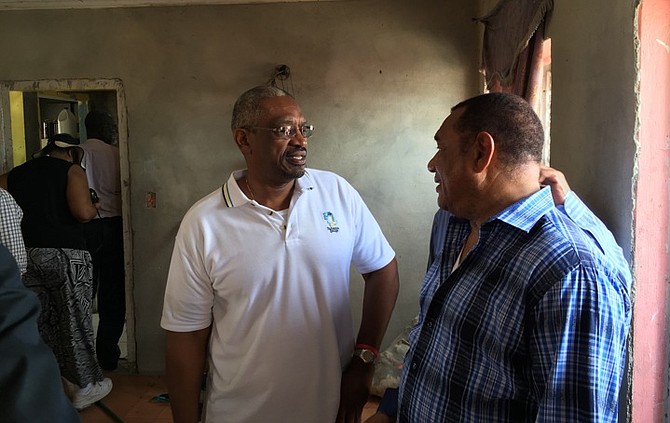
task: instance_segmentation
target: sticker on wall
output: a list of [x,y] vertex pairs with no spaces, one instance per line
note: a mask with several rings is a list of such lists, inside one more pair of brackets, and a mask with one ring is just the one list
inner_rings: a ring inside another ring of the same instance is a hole
[[149,208],[156,208],[156,193],[154,192],[147,192],[146,195],[146,207]]

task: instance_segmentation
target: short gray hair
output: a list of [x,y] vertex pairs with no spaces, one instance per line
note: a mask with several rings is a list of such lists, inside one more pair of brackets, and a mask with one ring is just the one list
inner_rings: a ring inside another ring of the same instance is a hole
[[264,99],[269,98],[287,96],[292,97],[289,93],[279,88],[272,86],[257,86],[246,91],[238,98],[234,105],[232,114],[231,129],[234,130],[238,128],[255,126],[259,119],[262,111],[259,104]]

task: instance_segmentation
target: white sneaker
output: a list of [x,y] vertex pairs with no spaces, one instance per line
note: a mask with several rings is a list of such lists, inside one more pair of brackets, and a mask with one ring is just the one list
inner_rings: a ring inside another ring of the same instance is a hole
[[74,394],[73,405],[77,410],[81,410],[91,405],[105,397],[112,389],[112,382],[110,378],[105,378],[101,381],[93,383],[89,383],[86,387],[82,388]]

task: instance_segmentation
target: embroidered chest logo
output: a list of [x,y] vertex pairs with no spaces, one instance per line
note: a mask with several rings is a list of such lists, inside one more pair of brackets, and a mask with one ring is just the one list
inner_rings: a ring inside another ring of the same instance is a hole
[[338,232],[339,228],[333,214],[328,211],[323,213],[323,217],[327,224],[327,228],[331,233]]

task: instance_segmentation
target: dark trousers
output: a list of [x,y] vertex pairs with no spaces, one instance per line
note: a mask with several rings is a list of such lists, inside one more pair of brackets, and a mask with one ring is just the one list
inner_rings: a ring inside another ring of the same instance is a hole
[[96,339],[96,351],[98,360],[102,368],[106,370],[112,370],[117,367],[117,362],[120,356],[120,351],[118,344],[125,322],[125,275],[123,245],[123,224],[121,216],[107,218],[95,219],[85,224],[87,247],[91,253],[93,265],[93,297],[97,296],[99,320]]

